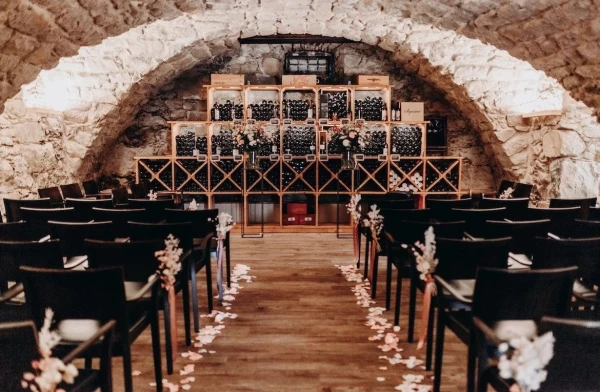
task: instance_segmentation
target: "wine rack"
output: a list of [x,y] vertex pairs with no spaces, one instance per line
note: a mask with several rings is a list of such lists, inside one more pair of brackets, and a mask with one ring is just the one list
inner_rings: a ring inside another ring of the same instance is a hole
[[[424,197],[429,194],[461,195],[461,157],[426,157],[426,123],[404,123],[390,120],[391,91],[389,86],[207,86],[208,118],[214,105],[223,105],[223,111],[233,113],[231,119],[226,116],[218,121],[172,121],[171,156],[135,157],[136,181],[149,181],[154,190],[195,196],[206,201],[208,207],[214,207],[216,203],[250,203],[257,198],[269,198],[279,211],[279,224],[282,225],[283,199],[294,195],[308,195],[314,202],[317,225],[328,225],[319,221],[319,205],[343,203],[350,195],[357,193],[413,192]],[[341,170],[343,151],[332,144],[324,134],[329,127],[357,120],[356,105],[359,101],[364,129],[369,132],[371,141],[363,150],[364,159],[357,161],[356,170]],[[240,156],[232,139],[232,128],[237,123],[245,124],[251,115],[258,124],[275,131],[273,142],[259,147],[260,170],[246,170],[245,157]],[[320,97],[327,96],[327,115],[322,118]],[[308,102],[316,106],[310,113],[307,108]],[[384,107],[387,113],[385,121],[381,119]],[[283,110],[290,105],[289,117]],[[248,217],[244,216],[244,224],[249,224]],[[325,145],[324,151],[319,147]]]

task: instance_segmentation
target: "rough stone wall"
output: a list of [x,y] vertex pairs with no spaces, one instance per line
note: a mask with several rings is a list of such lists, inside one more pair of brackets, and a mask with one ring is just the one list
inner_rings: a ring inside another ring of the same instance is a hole
[[[131,122],[140,105],[155,94],[156,89],[191,68],[203,63],[211,63],[216,55],[238,50],[236,37],[290,33],[340,36],[376,46],[391,53],[390,59],[446,94],[446,99],[460,111],[478,132],[499,176],[521,180],[531,171],[529,146],[531,134],[510,119],[515,113],[562,108],[564,91],[556,81],[506,53],[476,40],[386,13],[378,2],[349,2],[305,1],[284,2],[276,0],[262,3],[262,7],[232,6],[233,0],[205,12],[181,16],[169,21],[159,21],[129,30],[118,37],[107,39],[97,46],[82,48],[77,56],[65,58],[52,70],[41,73],[35,82],[25,87],[22,93],[0,118],[0,131],[4,141],[2,154],[7,157],[9,178],[18,168],[27,178],[3,182],[2,192],[35,193],[35,187],[68,179],[75,180],[98,172],[107,150]],[[546,143],[566,145],[576,136],[586,143],[586,148],[579,157],[588,156],[600,139],[597,134],[599,126],[585,105],[570,104],[565,106],[564,118],[578,125],[576,135],[555,125],[556,135]],[[46,146],[45,154],[57,162],[52,171],[39,174],[28,169],[43,153],[34,147],[31,156],[24,160],[22,148],[40,143]],[[561,147],[554,161],[572,156],[572,151]],[[51,133],[44,124],[51,121]]]

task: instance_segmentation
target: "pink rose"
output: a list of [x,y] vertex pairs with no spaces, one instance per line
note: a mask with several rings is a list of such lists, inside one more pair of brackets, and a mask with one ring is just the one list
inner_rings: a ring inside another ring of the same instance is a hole
[[348,137],[352,139],[356,138],[357,134],[355,131],[350,131],[348,135]]

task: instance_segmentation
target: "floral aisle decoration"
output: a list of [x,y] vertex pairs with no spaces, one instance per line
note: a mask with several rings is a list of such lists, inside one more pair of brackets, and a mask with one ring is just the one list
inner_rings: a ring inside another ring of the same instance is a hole
[[199,210],[198,209],[198,204],[194,198],[189,204],[188,206],[188,210],[193,211]]
[[224,298],[223,285],[223,260],[224,242],[227,237],[227,234],[232,228],[235,224],[231,215],[225,212],[221,212],[217,218],[216,230],[217,236],[217,275],[218,297],[219,301],[222,303]]
[[184,250],[178,247],[179,239],[175,238],[172,234],[169,234],[165,241],[165,249],[154,252],[159,263],[157,273],[161,281],[161,287],[167,292],[171,324],[170,324],[173,352],[173,356],[176,356],[177,340],[177,334],[175,298],[175,293],[174,286],[177,274],[181,271],[181,256]]
[[507,343],[503,343],[498,347],[501,354],[498,364],[499,373],[502,378],[515,380],[516,384],[510,387],[510,392],[526,392],[537,391],[546,379],[547,375],[545,368],[553,357],[554,345],[555,339],[551,331],[541,336],[536,337],[532,340],[525,337],[520,337],[512,339]]
[[360,194],[356,194],[351,196],[350,201],[346,206],[351,219],[353,238],[353,242],[354,260],[358,268],[360,259],[360,240],[359,227],[361,218],[360,207],[359,202],[360,204],[361,196]]
[[149,199],[150,200],[157,200],[157,198],[158,194],[153,191],[155,190],[150,190],[150,191],[147,195],[147,196]]
[[41,329],[38,334],[39,346],[39,351],[41,356],[41,360],[32,361],[33,372],[24,372],[21,384],[21,388],[36,392],[64,392],[64,389],[57,389],[57,386],[62,382],[69,384],[73,384],[75,379],[78,375],[78,369],[72,364],[65,365],[60,359],[51,357],[52,349],[57,345],[60,340],[60,336],[54,331],[50,330],[54,315],[53,311],[48,307],[45,312],[45,318]]
[[[435,256],[436,252],[436,242],[433,227],[429,227],[424,234],[424,243],[417,241],[411,249],[412,252],[415,257],[416,267],[420,274],[419,278],[425,282],[425,286],[420,329],[419,334],[418,349],[422,348],[425,340],[429,317],[428,317],[432,299],[436,294],[436,286],[433,278],[433,274],[438,264],[438,260]],[[405,244],[403,247],[407,247]]]
[[502,194],[498,197],[501,199],[509,199],[513,198],[513,193],[515,189],[512,187],[508,187],[507,189],[502,192]]
[[373,282],[374,267],[374,263],[377,253],[377,252],[381,251],[380,239],[380,235],[383,229],[383,225],[384,219],[376,205],[375,204],[370,207],[370,210],[368,214],[368,218],[363,220],[364,227],[369,229],[371,234],[372,241],[372,245],[370,250],[369,259],[370,261],[368,275],[369,282]]
[[275,139],[275,130],[270,130],[261,125],[252,124],[247,126],[238,125],[233,128],[232,136],[234,142],[241,151],[247,152],[247,169],[259,169],[260,167],[258,159],[258,150],[262,145],[272,143]]
[[349,124],[342,126],[333,126],[328,131],[328,137],[331,142],[336,145],[344,151],[344,155],[342,159],[342,170],[354,169],[356,164],[353,154],[365,148],[369,144],[370,140],[369,133],[360,125]]

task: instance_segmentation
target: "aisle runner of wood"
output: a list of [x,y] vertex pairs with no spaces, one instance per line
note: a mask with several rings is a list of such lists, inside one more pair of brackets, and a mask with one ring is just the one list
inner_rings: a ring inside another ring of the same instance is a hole
[[[398,347],[399,339],[397,332],[400,332],[400,326],[395,326],[384,316],[385,308],[381,307],[376,307],[376,301],[372,301],[370,292],[371,288],[368,280],[363,278],[363,276],[354,265],[336,265],[348,282],[353,282],[357,284],[352,288],[358,305],[368,310],[366,326],[375,331],[375,335],[368,338],[371,341],[380,343],[377,347],[386,355],[380,355],[378,359],[384,361],[392,367],[400,364],[405,365],[407,369],[414,369],[425,370],[424,361],[413,356],[404,359],[401,353],[404,349]],[[422,374],[402,374],[402,383],[396,386],[394,390],[405,392],[427,392],[432,389],[432,385],[425,385],[421,384],[425,379],[426,376]],[[389,366],[382,366],[379,368],[385,376]],[[387,379],[383,376],[379,376],[375,379],[381,383]],[[392,375],[397,376],[397,371]]]
[[[214,319],[214,324],[205,325],[197,334],[193,347],[196,349],[181,353],[181,355],[188,363],[183,366],[179,372],[180,380],[173,382],[163,378],[163,390],[170,392],[177,392],[181,390],[192,390],[196,382],[200,383],[202,381],[193,376],[195,369],[195,363],[199,361],[206,355],[214,355],[217,351],[206,349],[224,329],[226,319],[236,319],[238,314],[229,312],[232,308],[232,303],[237,295],[243,287],[239,284],[240,280],[250,284],[257,277],[249,275],[250,267],[243,264],[236,264],[231,275],[231,286],[229,289],[225,287],[222,305],[227,312],[215,310],[210,314],[200,316],[206,319]],[[135,371],[131,374],[138,376],[142,373]],[[150,386],[155,387],[157,383],[149,383]]]

